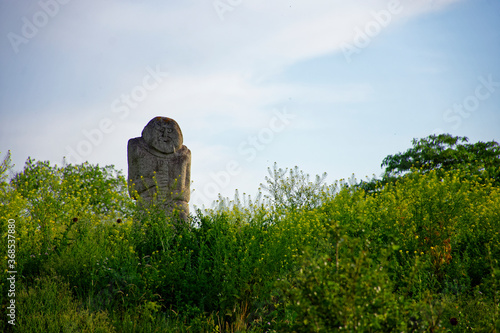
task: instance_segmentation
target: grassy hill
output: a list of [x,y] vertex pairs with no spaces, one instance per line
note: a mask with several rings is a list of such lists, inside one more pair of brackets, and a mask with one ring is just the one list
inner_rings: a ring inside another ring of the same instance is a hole
[[[28,160],[24,170],[11,181],[5,179],[8,161],[3,164],[0,191],[0,248],[6,254],[0,258],[1,331],[38,332],[434,332],[496,332],[500,330],[500,190],[486,174],[471,175],[459,170],[442,173],[414,170],[368,192],[359,187],[343,184],[323,185],[320,178],[311,183],[298,169],[286,170],[275,169],[268,181],[269,194],[256,199],[220,200],[214,209],[196,212],[188,226],[164,214],[154,206],[146,210],[138,208],[128,195],[124,177],[112,168],[87,164],[56,167],[48,163]],[[12,319],[12,299],[15,305],[15,326],[7,322]],[[14,291],[9,279],[14,275],[16,281]]]

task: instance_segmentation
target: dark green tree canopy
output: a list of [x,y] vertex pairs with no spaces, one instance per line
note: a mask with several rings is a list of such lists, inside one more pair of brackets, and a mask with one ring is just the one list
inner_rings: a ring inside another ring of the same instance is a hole
[[448,171],[461,170],[468,176],[479,176],[484,179],[492,180],[494,184],[500,185],[500,147],[499,143],[495,141],[470,143],[468,137],[453,136],[450,134],[440,134],[438,135],[431,135],[425,138],[412,140],[412,147],[404,152],[386,156],[382,162],[381,166],[386,168],[381,179],[374,179],[370,181],[361,181],[358,187],[363,189],[368,192],[375,191],[377,183],[384,185],[393,182],[399,177],[403,176],[413,170],[417,169],[424,173],[433,170],[442,175]]
[[447,171],[466,166],[475,166],[481,168],[500,167],[500,145],[494,141],[470,144],[467,137],[454,137],[449,134],[441,134],[439,135],[430,135],[429,137],[417,140],[413,139],[412,143],[413,147],[409,149],[405,152],[387,156],[382,163],[382,167],[386,167],[385,172],[385,176],[391,176],[400,175],[408,171],[412,168],[417,168],[426,171],[439,169]]
[[449,134],[442,134],[438,135],[431,135],[425,138],[419,139],[413,139],[412,143],[413,147],[409,149],[405,152],[387,156],[382,163],[382,167],[386,167],[385,170],[384,178],[390,178],[396,176],[402,175],[414,168],[420,169],[425,172],[432,170],[448,171],[459,169],[465,169],[473,172],[484,171],[488,172],[490,177],[494,178],[498,182],[500,163],[500,146],[496,141],[469,143],[468,137],[453,136]]

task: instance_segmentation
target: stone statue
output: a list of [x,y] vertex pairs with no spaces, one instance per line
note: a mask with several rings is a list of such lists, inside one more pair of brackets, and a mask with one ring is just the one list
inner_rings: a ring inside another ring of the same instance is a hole
[[129,192],[132,198],[137,199],[139,195],[145,205],[155,201],[162,204],[165,210],[170,213],[175,209],[183,220],[187,220],[189,216],[190,184],[191,152],[183,143],[183,136],[179,126],[175,120],[159,116],[152,119],[143,129],[141,137],[130,139],[128,143],[128,184]]

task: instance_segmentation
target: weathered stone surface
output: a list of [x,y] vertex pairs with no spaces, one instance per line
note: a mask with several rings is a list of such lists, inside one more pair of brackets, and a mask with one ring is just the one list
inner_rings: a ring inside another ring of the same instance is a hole
[[191,152],[183,143],[183,136],[179,126],[175,120],[165,117],[155,117],[143,129],[141,137],[130,139],[128,143],[128,186],[131,197],[139,199],[135,196],[139,195],[145,204],[150,204],[155,200],[164,206],[165,211],[170,212],[175,208],[179,211],[180,217],[185,220],[189,217],[190,184]]

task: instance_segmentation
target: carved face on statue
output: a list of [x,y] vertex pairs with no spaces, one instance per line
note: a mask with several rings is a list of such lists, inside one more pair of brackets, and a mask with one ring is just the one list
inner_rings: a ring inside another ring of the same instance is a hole
[[148,123],[142,132],[142,136],[148,145],[160,152],[167,154],[174,153],[182,147],[183,141],[182,133],[179,126],[175,120],[165,117],[155,117]]

